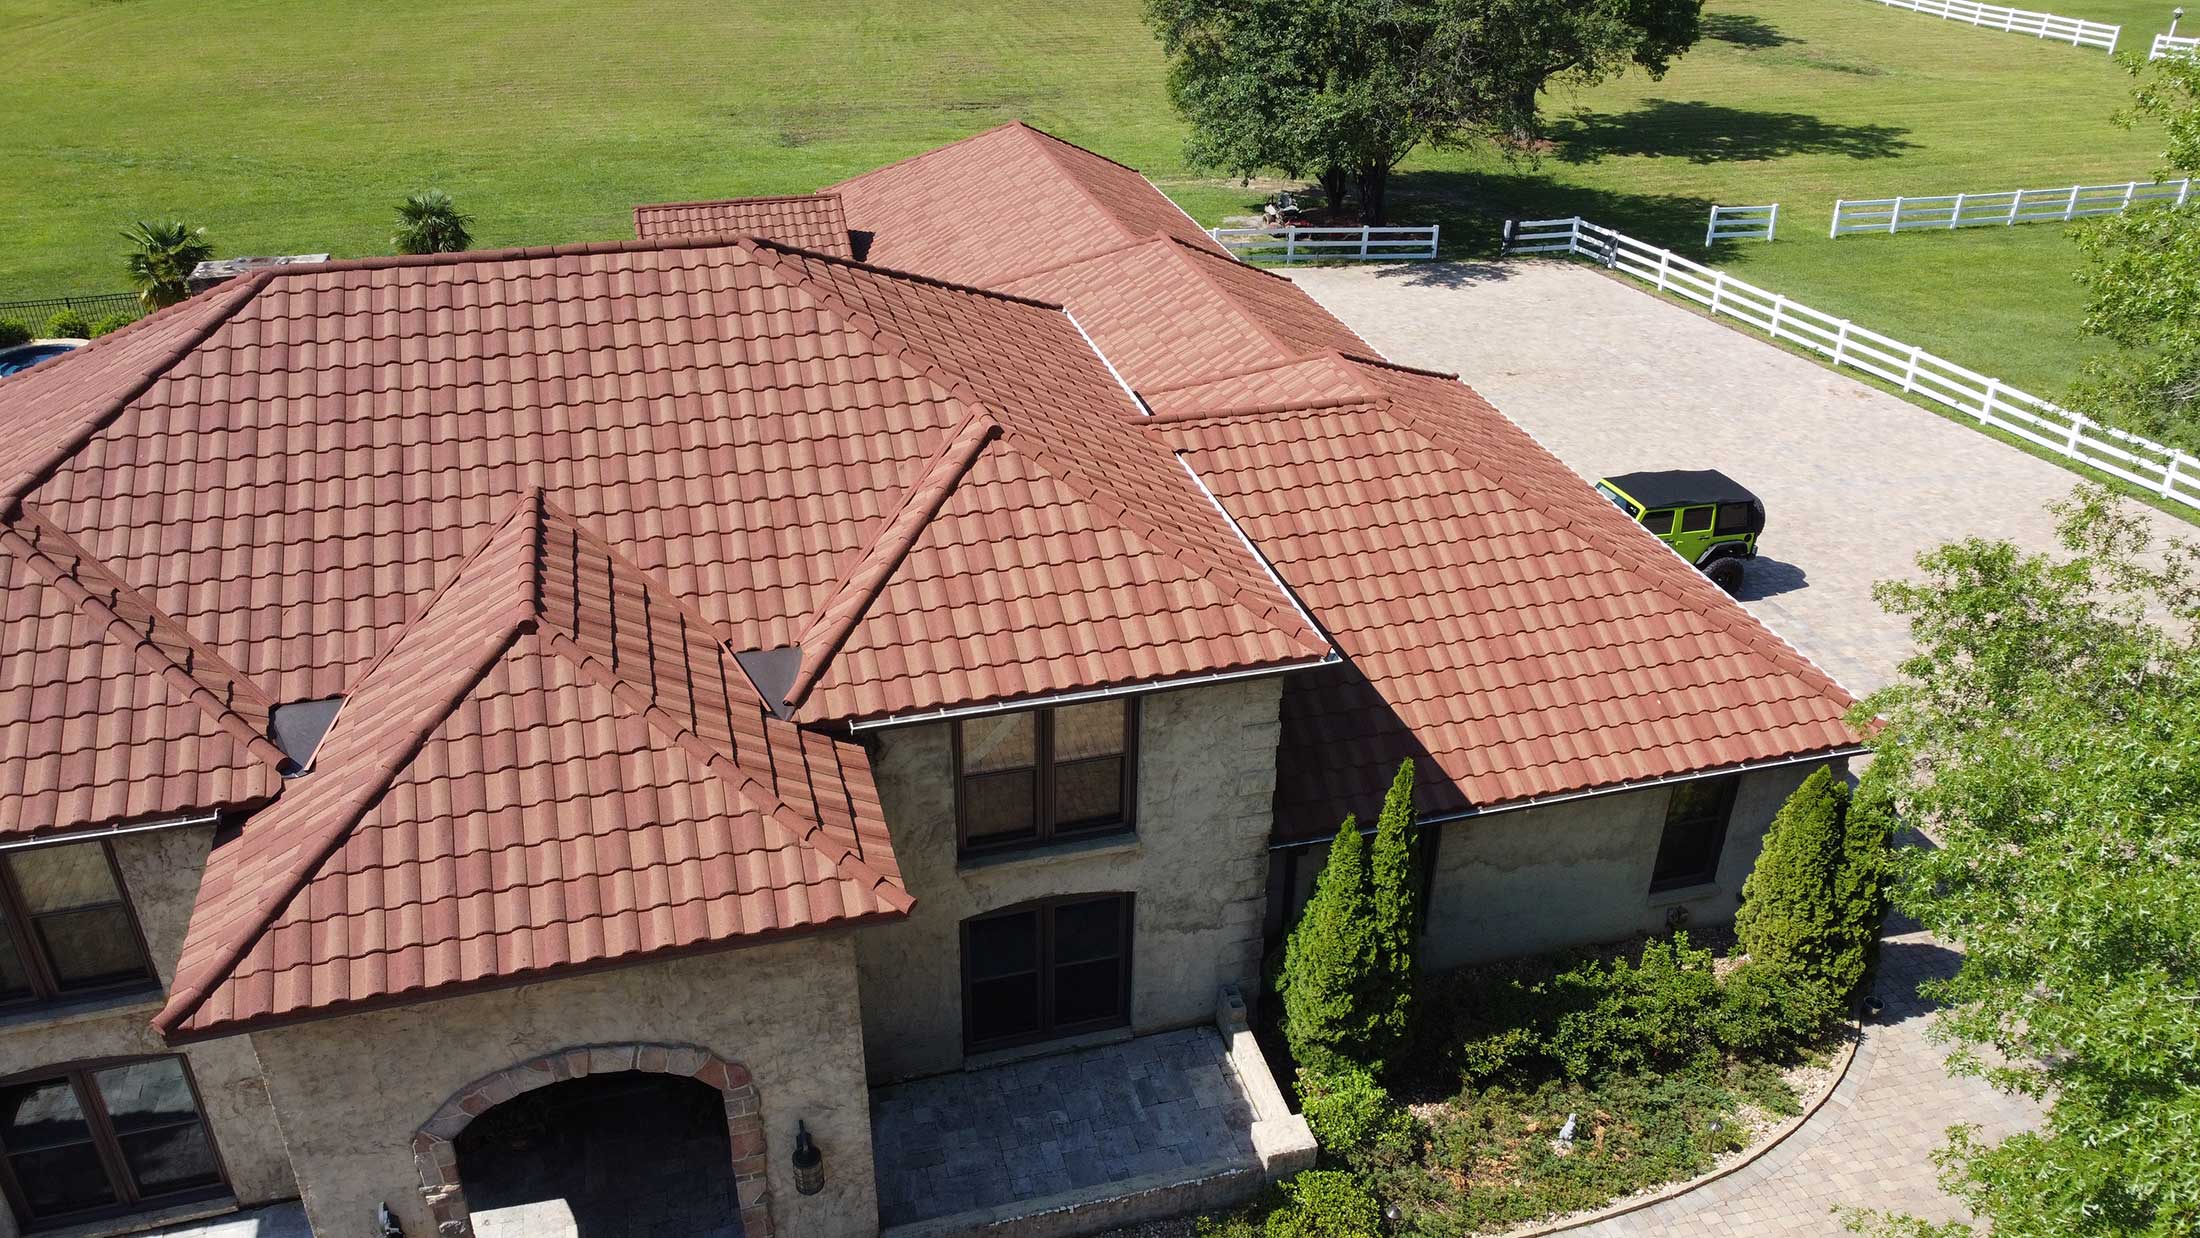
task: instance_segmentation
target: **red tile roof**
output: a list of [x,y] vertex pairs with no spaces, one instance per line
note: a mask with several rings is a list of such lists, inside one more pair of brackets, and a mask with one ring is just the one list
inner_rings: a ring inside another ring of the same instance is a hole
[[1842,720],[1854,700],[1837,684],[1585,484],[1468,388],[1450,378],[1353,361],[1374,398],[1312,410],[1163,418],[1152,431],[1179,450],[1337,641],[1349,664],[1287,681],[1278,795],[1280,834],[1315,837],[1378,800],[1403,756],[1421,761],[1420,811],[1436,815],[1834,749],[1855,742]]
[[1100,255],[1160,234],[1203,248],[1220,250],[1201,228],[1133,169],[1018,122],[1011,123],[826,188],[841,198],[851,227],[873,234],[865,260],[883,266],[993,287],[1076,258]]
[[549,970],[639,958],[829,924],[899,915],[909,907],[860,746],[773,718],[707,620],[537,492],[526,493],[367,673],[344,703],[311,772],[211,857],[168,1004],[155,1023],[165,1033],[196,1037],[316,1013],[526,979]]
[[198,814],[272,799],[279,786],[283,754],[267,737],[269,703],[254,685],[111,573],[32,506],[0,529],[0,716],[0,838],[10,841],[77,829]]
[[844,258],[852,257],[849,232],[839,198],[833,193],[642,205],[634,208],[635,235],[643,240],[715,236],[750,236]]

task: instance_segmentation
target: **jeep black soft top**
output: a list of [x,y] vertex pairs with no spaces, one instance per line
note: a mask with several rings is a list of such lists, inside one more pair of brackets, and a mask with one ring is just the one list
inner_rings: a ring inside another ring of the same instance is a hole
[[1752,492],[1718,470],[1687,470],[1644,471],[1612,476],[1605,479],[1614,487],[1624,492],[1647,509],[1704,505],[1749,504],[1755,518],[1747,532],[1762,532],[1765,521],[1765,506]]

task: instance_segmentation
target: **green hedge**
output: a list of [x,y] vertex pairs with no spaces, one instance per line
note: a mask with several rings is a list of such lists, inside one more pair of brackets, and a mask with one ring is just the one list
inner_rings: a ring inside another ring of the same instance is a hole
[[34,338],[31,329],[25,324],[19,321],[10,319],[0,319],[0,348],[9,348],[28,343]]

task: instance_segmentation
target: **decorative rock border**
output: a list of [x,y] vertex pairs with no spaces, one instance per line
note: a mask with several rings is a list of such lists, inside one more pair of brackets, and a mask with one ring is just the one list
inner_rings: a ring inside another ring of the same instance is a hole
[[640,1072],[693,1078],[718,1090],[722,1096],[742,1225],[747,1238],[771,1238],[773,1227],[768,1205],[766,1143],[757,1090],[747,1068],[693,1044],[625,1043],[578,1046],[536,1057],[485,1076],[456,1091],[414,1134],[412,1144],[422,1192],[441,1238],[474,1238],[470,1212],[458,1172],[455,1139],[477,1116],[528,1091],[593,1074]]
[[1853,1033],[1835,1065],[1833,1081],[1805,1111],[1784,1123],[1767,1138],[1731,1162],[1692,1179],[1657,1192],[1551,1222],[1503,1232],[1495,1238],[1540,1238],[1577,1229],[1672,1201],[1746,1169],[1794,1136],[1838,1095],[1845,1107],[1851,1100],[1848,1075],[1865,1042],[1863,1023],[1853,1022],[1849,1025]]

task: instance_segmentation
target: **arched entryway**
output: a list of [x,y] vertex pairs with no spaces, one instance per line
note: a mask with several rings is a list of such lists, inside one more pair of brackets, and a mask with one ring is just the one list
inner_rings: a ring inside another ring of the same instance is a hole
[[[770,1238],[772,1230],[765,1189],[765,1142],[756,1089],[746,1069],[693,1045],[624,1044],[574,1047],[496,1072],[460,1089],[415,1133],[414,1148],[424,1195],[442,1238],[475,1238],[474,1213],[494,1209],[497,1216],[569,1215],[576,1238],[626,1238],[638,1222],[671,1224],[684,1232]],[[559,1200],[546,1215],[540,1204]]]

